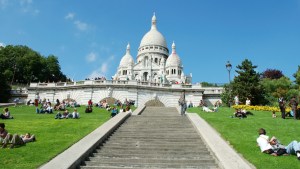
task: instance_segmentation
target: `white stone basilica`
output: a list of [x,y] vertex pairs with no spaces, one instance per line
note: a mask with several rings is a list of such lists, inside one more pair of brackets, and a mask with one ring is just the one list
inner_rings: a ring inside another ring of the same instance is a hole
[[156,23],[157,23],[155,13],[152,18],[152,23],[150,31],[145,34],[141,41],[138,51],[137,58],[137,62],[135,63],[133,58],[130,53],[130,44],[127,45],[126,54],[122,58],[116,74],[114,76],[114,80],[135,80],[140,82],[161,83],[165,84],[166,83],[182,83],[187,84],[191,83],[191,76],[185,76],[183,70],[183,66],[181,60],[179,56],[176,52],[176,47],[173,41],[172,47],[172,51],[169,56],[169,50],[166,41],[164,37],[157,29]]
[[152,23],[150,31],[145,34],[141,41],[138,51],[136,63],[130,53],[130,44],[127,45],[126,53],[122,58],[117,71],[112,80],[88,80],[73,82],[43,83],[31,83],[28,88],[28,92],[26,100],[34,100],[36,97],[50,99],[53,103],[57,99],[62,100],[71,98],[77,101],[77,103],[85,105],[90,100],[97,102],[104,99],[111,98],[118,100],[124,101],[125,99],[134,100],[136,107],[143,106],[150,106],[154,103],[168,107],[177,107],[179,98],[185,93],[186,100],[196,106],[203,100],[208,105],[212,105],[219,99],[223,89],[222,87],[202,87],[201,84],[192,84],[191,76],[184,75],[182,62],[176,51],[175,43],[173,41],[171,54],[170,55],[165,38],[157,29],[156,24],[156,16],[152,16]]

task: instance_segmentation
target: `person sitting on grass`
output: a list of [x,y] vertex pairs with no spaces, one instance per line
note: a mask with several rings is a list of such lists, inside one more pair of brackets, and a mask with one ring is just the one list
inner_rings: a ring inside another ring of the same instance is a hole
[[218,111],[218,107],[216,103],[215,103],[213,108],[213,112],[217,112]]
[[60,112],[57,112],[56,116],[55,114],[55,119],[62,119],[62,115],[63,116]]
[[2,148],[6,148],[9,143],[11,143],[10,147],[8,148],[12,148],[11,149],[15,147],[16,146],[21,146],[29,142],[31,142],[35,141],[35,135],[30,135],[30,133],[26,133],[25,135],[18,136],[20,135],[16,134],[13,135],[9,133],[6,137],[4,141],[3,140],[3,144]]
[[85,113],[91,113],[92,111],[92,107],[91,106],[87,106],[85,110]]
[[113,117],[118,114],[118,111],[116,107],[114,106],[112,110],[111,111],[111,117]]
[[6,137],[8,133],[8,132],[5,128],[5,124],[4,123],[0,123],[0,144],[3,144],[4,140]]
[[272,114],[272,118],[276,118],[277,117],[275,111],[273,111]]
[[78,119],[79,117],[79,111],[78,113],[76,108],[74,108],[74,110],[72,114],[72,118],[74,119]]
[[0,113],[0,118],[5,119],[13,119],[13,116],[10,115],[10,111],[9,111],[8,107],[4,108],[3,111],[5,113],[1,114]]
[[256,140],[259,147],[262,153],[264,153],[272,155],[276,156],[275,155],[275,154],[273,150],[273,148],[270,143],[269,140],[269,136],[266,135],[266,130],[262,128],[261,127],[258,131],[259,136]]
[[131,113],[132,113],[132,111],[130,107],[131,106],[127,106],[125,109],[126,112]]
[[61,118],[66,118],[64,119],[72,118],[73,117],[71,113],[70,114],[67,108],[62,115]]

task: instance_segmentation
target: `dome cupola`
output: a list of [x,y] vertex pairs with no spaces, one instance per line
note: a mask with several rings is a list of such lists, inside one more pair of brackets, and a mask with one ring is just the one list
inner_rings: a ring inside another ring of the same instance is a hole
[[172,48],[172,52],[168,58],[166,62],[166,67],[174,66],[179,67],[177,66],[182,67],[182,64],[180,59],[176,52],[176,47],[174,42],[173,41]]
[[120,67],[124,67],[133,66],[134,64],[134,60],[130,53],[130,44],[128,43],[126,51],[126,53],[122,58],[120,62],[119,68]]
[[157,29],[156,24],[157,22],[155,14],[154,14],[152,18],[152,23],[150,31],[145,34],[141,41],[140,46],[140,47],[152,45],[156,45],[167,48],[167,46],[166,41],[164,37]]

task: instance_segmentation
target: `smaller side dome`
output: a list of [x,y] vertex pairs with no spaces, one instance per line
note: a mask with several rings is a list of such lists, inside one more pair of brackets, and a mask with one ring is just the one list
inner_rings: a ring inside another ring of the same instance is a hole
[[122,58],[120,62],[119,68],[120,67],[124,67],[133,66],[134,64],[134,60],[130,53],[130,44],[128,43],[126,51],[126,53]]
[[173,41],[172,48],[172,52],[170,56],[168,58],[166,62],[166,67],[175,66],[179,66],[181,67],[182,65],[180,57],[177,55],[176,51],[176,47],[174,42]]

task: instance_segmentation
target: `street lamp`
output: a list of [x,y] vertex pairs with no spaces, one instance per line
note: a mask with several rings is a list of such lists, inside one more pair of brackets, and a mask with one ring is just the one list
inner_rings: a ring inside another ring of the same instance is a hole
[[230,72],[232,68],[232,66],[229,61],[227,61],[226,68],[228,70],[229,78],[229,84],[231,81],[230,76]]
[[231,81],[230,76],[230,72],[232,68],[232,66],[229,61],[227,61],[226,68],[228,70],[229,78],[229,98],[228,103],[229,101],[229,107],[231,107],[231,86],[230,85]]

